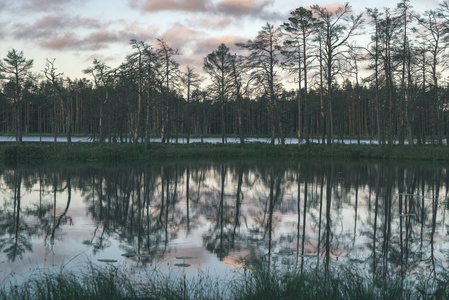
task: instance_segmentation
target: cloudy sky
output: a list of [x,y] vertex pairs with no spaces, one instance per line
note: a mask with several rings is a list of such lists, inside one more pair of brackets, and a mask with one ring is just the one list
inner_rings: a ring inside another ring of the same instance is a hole
[[[13,48],[23,51],[27,59],[34,59],[34,72],[40,72],[45,68],[45,58],[54,59],[58,71],[73,79],[83,77],[82,69],[91,65],[94,58],[102,60],[112,67],[117,67],[131,51],[129,39],[143,40],[154,45],[156,38],[163,38],[172,48],[178,48],[181,54],[177,59],[183,71],[188,64],[200,72],[204,56],[217,48],[220,43],[225,43],[234,53],[238,50],[234,44],[254,37],[264,24],[268,22],[277,26],[287,19],[289,12],[300,6],[306,7],[314,4],[334,6],[339,2],[320,0],[0,0],[0,57],[4,58],[9,50]],[[349,1],[356,13],[362,13],[367,6],[382,9],[386,7],[394,8],[399,0],[395,1],[380,0],[371,2],[364,0]],[[441,0],[410,0],[415,10],[419,11],[436,8]]]

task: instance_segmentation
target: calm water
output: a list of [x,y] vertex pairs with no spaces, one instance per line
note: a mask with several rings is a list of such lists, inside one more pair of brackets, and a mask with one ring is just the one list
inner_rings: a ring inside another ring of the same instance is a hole
[[[23,142],[34,143],[38,143],[41,141],[45,143],[50,143],[54,142],[54,136],[23,136]],[[89,143],[93,142],[93,137],[79,137],[75,136],[70,138],[73,143]],[[261,138],[249,137],[244,139],[246,143],[258,142],[265,143],[271,143],[271,138]],[[0,143],[14,143],[16,140],[16,136],[0,136]],[[358,139],[334,139],[334,143],[354,144],[358,143]],[[203,143],[214,143],[212,144],[222,143],[222,138],[212,138],[208,137],[203,139]],[[186,138],[171,138],[169,143],[179,143],[183,144],[188,142]],[[377,139],[361,139],[360,144],[377,144]],[[298,139],[296,138],[285,138],[285,144],[298,144]],[[240,143],[240,139],[235,137],[228,137],[226,140],[227,143]],[[67,142],[67,137],[63,136],[57,136],[57,142]],[[201,143],[201,138],[190,138],[190,143]],[[160,138],[150,138],[150,143],[160,143]],[[322,143],[321,139],[311,138],[310,143]],[[282,142],[278,139],[276,139],[274,144],[279,144]],[[398,141],[394,141],[394,144],[398,144]],[[306,140],[302,140],[304,144]],[[408,144],[407,140],[404,144]],[[430,141],[426,142],[430,144]]]
[[208,270],[219,276],[224,276],[248,260],[262,260],[282,266],[314,267],[325,268],[352,263],[372,275],[401,274],[411,277],[437,274],[449,268],[449,244],[447,212],[449,179],[446,166],[427,164],[364,163],[347,161],[343,162],[256,163],[218,162],[152,164],[131,166],[89,165],[72,167],[4,168],[0,171],[0,284],[12,279],[20,281],[32,274],[34,269],[73,268],[89,261],[96,264],[125,265],[131,269],[154,268],[195,274],[199,270]]

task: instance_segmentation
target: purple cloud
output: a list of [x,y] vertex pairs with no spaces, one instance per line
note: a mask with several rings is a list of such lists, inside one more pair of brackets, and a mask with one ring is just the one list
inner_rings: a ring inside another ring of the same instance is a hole
[[223,35],[225,36],[221,36],[213,37],[209,38],[198,41],[197,46],[199,50],[199,53],[201,53],[205,55],[212,52],[213,51],[217,50],[220,44],[224,44],[231,49],[231,53],[235,47],[235,43],[242,42],[246,42],[247,38],[241,36],[233,35]]
[[128,0],[129,5],[133,8],[141,10],[145,12],[170,11],[206,12],[210,12],[218,14],[222,14],[234,16],[251,15],[260,13],[267,5],[272,4],[274,0],[219,0],[219,2],[215,4],[212,0]]
[[[134,21],[130,23],[124,20],[106,22],[102,22],[95,19],[85,18],[78,16],[71,17],[67,15],[58,16],[54,15],[48,15],[37,20],[32,24],[20,23],[10,24],[10,32],[13,37],[18,40],[34,40],[42,47],[55,50],[73,49],[86,50],[99,49],[109,47],[108,43],[126,42],[132,38],[141,40],[152,39],[158,35],[158,28],[155,26],[149,26]],[[121,30],[113,30],[109,27],[120,23]]]
[[273,0],[266,0],[262,1],[254,0],[221,0],[217,5],[218,12],[226,14],[238,16],[245,15],[256,14],[260,12],[269,4],[273,3]]
[[79,4],[83,1],[77,0],[28,0],[23,4],[22,8],[26,10],[33,11],[45,11],[57,9],[64,7],[72,3],[77,4]]
[[209,9],[210,5],[210,0],[129,0],[129,3],[132,8],[140,9],[147,12],[166,11],[188,11],[192,12],[199,11],[205,11]]
[[187,20],[188,25],[191,26],[205,28],[222,29],[232,24],[234,20],[232,17],[222,17],[218,16],[213,18],[208,17],[196,18],[193,20]]
[[56,37],[45,40],[40,43],[41,47],[57,50],[62,50],[68,48],[76,48],[80,46],[81,42],[79,38],[77,37],[72,33],[68,33],[61,36]]

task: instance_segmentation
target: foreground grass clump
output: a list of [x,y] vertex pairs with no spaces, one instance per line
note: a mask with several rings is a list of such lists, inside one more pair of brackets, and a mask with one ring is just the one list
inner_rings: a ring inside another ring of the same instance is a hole
[[83,273],[77,273],[66,270],[54,273],[46,272],[35,274],[22,284],[18,285],[11,284],[0,286],[0,299],[143,299],[233,299],[237,300],[262,299],[330,299],[334,300],[351,299],[449,299],[448,277],[437,279],[423,280],[416,284],[396,276],[376,280],[361,274],[356,270],[343,269],[326,273],[312,269],[302,272],[298,270],[283,271],[273,268],[257,267],[251,271],[245,270],[238,271],[226,282],[201,272],[191,279],[182,274],[163,275],[155,270],[137,274],[123,271],[116,267],[101,268],[89,265]]
[[330,146],[319,144],[303,144],[300,149],[297,145],[271,145],[266,143],[226,144],[193,143],[188,145],[184,144],[167,144],[153,143],[146,147],[142,144],[138,144],[136,148],[132,144],[109,143],[77,143],[69,147],[64,144],[49,144],[40,145],[30,144],[19,145],[15,144],[8,144],[0,145],[0,159],[6,163],[33,163],[45,161],[72,161],[76,162],[89,161],[116,162],[145,161],[155,161],[163,159],[195,159],[202,158],[225,159],[282,159],[297,160],[311,158],[318,158],[369,159],[449,161],[449,147],[445,146],[389,146],[379,147],[375,145],[353,145],[337,144]]

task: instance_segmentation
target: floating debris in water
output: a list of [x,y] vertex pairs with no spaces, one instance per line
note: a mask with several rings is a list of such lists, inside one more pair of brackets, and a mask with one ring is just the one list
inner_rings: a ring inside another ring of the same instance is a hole
[[177,263],[179,264],[174,264],[174,266],[181,267],[187,267],[192,266],[190,264],[182,263]]
[[309,258],[315,258],[319,256],[320,255],[303,254],[305,255],[298,255],[298,257]]
[[118,262],[116,261],[118,260],[111,259],[98,259],[99,262],[112,263]]
[[136,253],[124,253],[122,254],[121,255],[121,256],[128,257],[132,257],[136,256]]
[[191,259],[196,259],[199,257],[184,256],[179,256],[181,257],[176,257],[176,259],[186,260]]
[[150,256],[149,254],[140,254],[134,253],[130,252],[132,253],[125,253],[120,256],[123,256],[129,258],[135,257],[140,258],[146,258]]
[[276,253],[274,254],[280,255],[284,255],[286,256],[294,254],[296,251],[297,250],[289,249],[280,249],[278,253]]
[[416,214],[414,213],[405,213],[404,214],[400,214],[397,216],[401,217],[414,216],[416,216]]

